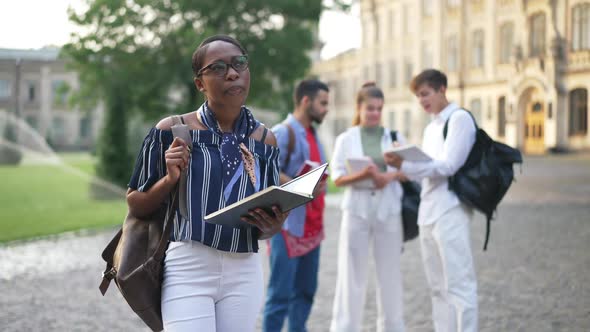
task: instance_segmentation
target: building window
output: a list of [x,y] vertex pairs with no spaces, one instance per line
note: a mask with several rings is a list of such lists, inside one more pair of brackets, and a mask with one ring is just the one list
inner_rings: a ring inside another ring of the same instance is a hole
[[52,133],[51,137],[54,139],[62,139],[65,135],[65,125],[64,120],[60,117],[54,117],[52,120],[51,135]]
[[382,86],[382,66],[380,63],[376,63],[375,66],[375,82],[378,86]]
[[458,63],[458,42],[457,37],[458,36],[454,35],[447,38],[447,45],[446,59],[447,71],[452,72],[457,71]]
[[410,110],[405,110],[404,115],[404,125],[403,132],[406,139],[409,139],[410,135],[410,130],[412,123],[412,115]]
[[376,15],[375,18],[374,22],[375,26],[374,37],[375,44],[379,45],[379,41],[385,39],[383,35],[382,36],[383,30],[381,29],[383,25],[382,23],[382,19],[383,21],[382,15]]
[[403,18],[402,16],[403,22],[403,33],[405,34],[409,33],[411,29],[410,28],[411,21],[409,17],[410,13],[410,11],[408,5],[404,5],[403,8]]
[[459,6],[460,2],[460,0],[446,0],[447,6],[448,8],[453,9],[457,8]]
[[472,49],[472,67],[477,68],[483,67],[484,61],[484,33],[482,29],[479,29],[473,32]]
[[427,17],[431,17],[433,14],[433,5],[432,0],[422,0],[422,10],[423,16]]
[[66,104],[67,96],[69,91],[69,87],[67,83],[65,81],[61,80],[55,80],[51,82],[52,94],[52,100],[54,105],[59,106],[65,106]]
[[514,34],[514,24],[510,22],[503,24],[500,28],[500,38],[499,63],[506,64],[510,62],[512,50]]
[[80,138],[85,139],[90,137],[91,131],[91,117],[88,115],[84,115],[80,120]]
[[408,60],[406,60],[404,67],[404,81],[405,83],[409,83],[412,80],[413,76],[413,68],[412,63]]
[[422,68],[426,69],[432,67],[433,60],[432,43],[432,42],[427,41],[423,41],[422,46]]
[[389,33],[389,37],[392,38],[396,36],[395,31],[395,14],[393,10],[390,10],[388,14],[389,18],[389,30],[388,28]]
[[0,80],[0,99],[8,99],[11,95],[11,85],[9,80]]
[[497,129],[497,133],[498,137],[505,137],[506,117],[506,98],[503,96],[498,99],[498,116]]
[[395,111],[392,110],[389,114],[389,129],[392,130],[396,130],[396,126]]
[[30,102],[34,102],[36,98],[36,86],[35,82],[30,81],[28,82],[27,83],[27,101]]
[[396,61],[392,60],[391,62],[390,60],[390,70],[389,83],[390,87],[395,88],[397,85],[397,66]]
[[570,92],[569,101],[569,132],[570,136],[581,135],[587,135],[588,119],[588,95],[587,90],[583,88],[578,88],[580,89],[575,89]]
[[572,32],[572,50],[576,51],[581,50],[585,50],[590,49],[590,3],[585,3],[574,6],[572,10],[572,25],[573,23]]
[[532,16],[530,20],[530,39],[529,43],[530,47],[530,57],[541,56],[545,54],[545,18],[545,14],[541,13]]
[[481,117],[482,111],[482,103],[480,98],[471,100],[470,106],[470,110],[478,126],[481,126],[482,116]]

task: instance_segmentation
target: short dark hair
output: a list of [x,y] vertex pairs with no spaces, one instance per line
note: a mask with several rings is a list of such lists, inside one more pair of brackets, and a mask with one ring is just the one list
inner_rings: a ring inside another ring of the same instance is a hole
[[324,83],[316,79],[308,79],[302,81],[297,85],[293,95],[295,105],[298,106],[301,102],[304,96],[308,96],[309,98],[313,100],[317,94],[319,90],[323,90],[329,92],[328,86]]
[[418,88],[424,84],[426,84],[432,88],[437,91],[442,87],[447,87],[447,79],[446,75],[442,72],[438,70],[434,69],[426,69],[413,78],[410,84],[410,90],[414,93],[416,93]]
[[237,40],[232,37],[228,35],[219,34],[217,35],[211,36],[203,40],[194,52],[192,56],[192,69],[195,76],[197,76],[198,71],[202,68],[205,55],[209,44],[215,41],[223,41],[234,45],[241,50],[242,54],[247,55],[247,51]]

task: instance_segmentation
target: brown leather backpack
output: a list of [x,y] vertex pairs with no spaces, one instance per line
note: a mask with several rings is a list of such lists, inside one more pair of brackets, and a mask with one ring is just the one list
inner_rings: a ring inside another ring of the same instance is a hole
[[136,314],[154,331],[161,331],[163,327],[161,312],[161,284],[163,276],[163,261],[169,238],[174,216],[178,205],[178,196],[176,188],[172,195],[172,203],[169,210],[162,206],[150,216],[145,218],[138,218],[128,213],[122,227],[106,247],[101,256],[107,263],[99,289],[104,296],[112,279],[114,280],[124,298]]
[[[102,257],[107,264],[99,288],[104,297],[112,279],[114,280],[124,298],[136,314],[143,320],[146,325],[154,331],[163,331],[163,325],[161,311],[161,285],[163,278],[163,261],[168,244],[175,213],[179,206],[179,199],[187,199],[180,198],[179,189],[186,180],[186,176],[181,174],[181,178],[170,195],[171,203],[168,210],[166,204],[162,204],[152,215],[144,218],[137,218],[128,212],[121,229],[117,233],[102,252]],[[179,116],[172,116],[174,125],[180,124]]]

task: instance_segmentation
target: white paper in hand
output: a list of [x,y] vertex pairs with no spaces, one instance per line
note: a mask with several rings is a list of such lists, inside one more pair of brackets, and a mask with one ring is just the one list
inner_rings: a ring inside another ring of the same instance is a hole
[[[346,160],[346,166],[348,174],[360,172],[361,171],[373,163],[372,158],[364,156],[362,157],[351,157]],[[374,183],[372,179],[365,179],[352,183],[352,188],[363,189],[374,189],[375,187]]]
[[174,137],[176,137],[180,138],[186,143],[189,148],[189,150],[192,146],[192,139],[191,139],[189,127],[185,124],[176,124],[171,127],[172,132]]
[[404,160],[413,161],[418,161],[422,162],[426,161],[430,161],[433,159],[418,147],[412,144],[408,144],[402,146],[392,147],[385,151],[384,154],[394,153],[400,155]]

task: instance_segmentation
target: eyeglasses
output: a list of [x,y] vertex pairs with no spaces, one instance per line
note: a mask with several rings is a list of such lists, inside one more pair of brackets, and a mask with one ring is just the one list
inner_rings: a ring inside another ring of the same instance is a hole
[[214,62],[200,69],[197,73],[197,77],[201,76],[205,70],[209,69],[216,76],[222,77],[226,75],[228,71],[230,66],[238,72],[242,72],[248,68],[249,61],[247,55],[240,55],[231,57],[230,64],[220,60]]

